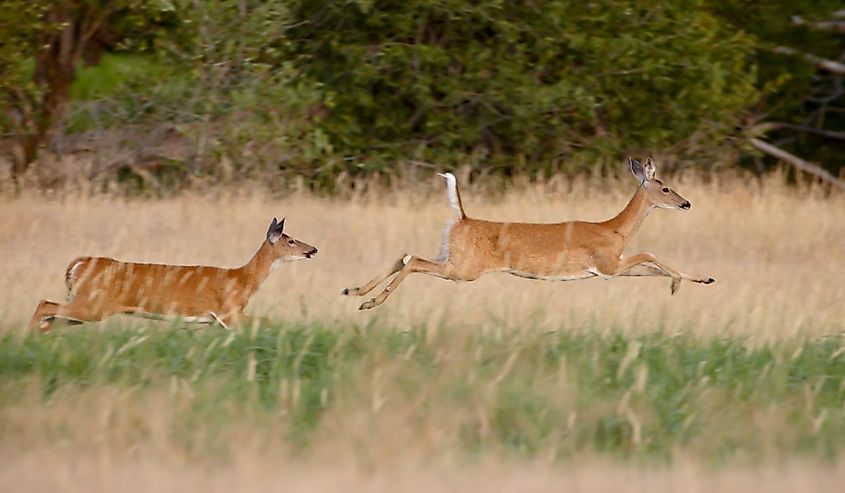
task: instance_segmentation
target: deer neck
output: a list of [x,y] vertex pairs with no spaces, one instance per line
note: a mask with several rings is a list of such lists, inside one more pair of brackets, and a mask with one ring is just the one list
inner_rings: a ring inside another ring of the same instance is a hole
[[651,210],[653,206],[647,201],[645,189],[642,185],[637,191],[623,210],[618,215],[603,224],[611,228],[614,232],[622,237],[625,245],[637,231],[645,218]]
[[272,251],[272,247],[266,240],[251,259],[243,266],[238,269],[244,286],[248,290],[250,294],[254,293],[267,278],[273,267],[273,262],[277,259]]

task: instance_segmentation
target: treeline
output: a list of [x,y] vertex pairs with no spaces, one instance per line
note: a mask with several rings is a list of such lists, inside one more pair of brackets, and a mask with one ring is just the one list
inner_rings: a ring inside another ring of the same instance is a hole
[[[560,171],[575,171],[617,162],[628,154],[655,153],[673,167],[748,166],[759,172],[781,160],[834,184],[845,162],[845,99],[842,94],[845,52],[845,14],[839,1],[693,0],[504,1],[500,0],[376,1],[293,0],[285,2],[246,0],[4,0],[0,5],[0,144],[13,180],[55,181],[57,167],[85,167],[90,177],[123,177],[144,184],[181,183],[185,180],[213,181],[264,176],[302,177],[311,184],[329,187],[348,176],[406,174],[420,168],[469,166],[481,173],[542,175]],[[93,147],[121,149],[98,154],[87,165],[61,158]]]

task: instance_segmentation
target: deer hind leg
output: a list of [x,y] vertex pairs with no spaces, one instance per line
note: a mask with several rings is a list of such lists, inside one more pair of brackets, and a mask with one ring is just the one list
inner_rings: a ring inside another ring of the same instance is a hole
[[421,273],[449,279],[449,265],[443,262],[434,261],[411,255],[407,255],[402,260],[403,266],[399,269],[398,273],[381,293],[374,298],[362,304],[359,308],[359,310],[371,309],[383,303],[398,286],[403,282],[406,277],[412,273]]
[[354,296],[362,296],[367,294],[384,281],[404,268],[406,264],[405,264],[404,260],[410,256],[405,255],[394,263],[394,265],[386,272],[375,277],[365,284],[359,287],[347,288],[342,291],[342,295]]
[[211,323],[216,323],[222,327],[227,330],[231,330],[235,323],[237,323],[240,319],[240,317],[234,314],[220,315],[214,312],[208,312],[209,317],[214,321]]
[[242,309],[234,309],[232,310],[223,312],[219,314],[214,312],[208,312],[215,322],[227,330],[233,330],[237,327],[244,328],[251,328],[271,325],[271,321],[265,317],[251,316],[244,313]]
[[43,332],[50,330],[53,321],[59,308],[61,305],[59,303],[48,300],[40,300],[27,326],[27,330],[31,332],[37,329]]
[[60,319],[71,325],[77,325],[86,322],[96,322],[102,320],[107,315],[90,310],[82,306],[73,303],[63,304],[47,300],[41,300],[32,316],[28,325],[28,330],[32,331],[38,329],[42,332],[47,332],[52,328],[52,324],[56,319]]
[[236,327],[245,328],[264,327],[271,326],[272,324],[271,320],[265,317],[257,316],[251,316],[241,312],[236,314],[217,318],[216,321],[226,329],[231,330]]

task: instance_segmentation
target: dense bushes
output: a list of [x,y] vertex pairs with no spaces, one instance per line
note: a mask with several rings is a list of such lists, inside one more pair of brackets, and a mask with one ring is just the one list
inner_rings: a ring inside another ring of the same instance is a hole
[[294,27],[288,33],[293,57],[307,76],[321,83],[332,96],[333,107],[323,124],[341,151],[366,164],[381,166],[405,158],[458,163],[468,159],[480,166],[498,165],[507,170],[524,161],[533,169],[564,165],[573,157],[617,156],[626,152],[676,148],[683,154],[697,151],[691,140],[700,145],[716,144],[756,99],[751,37],[725,27],[696,0],[644,2],[610,0],[586,3],[570,0],[539,2],[467,1],[335,2],[328,0],[297,1],[291,13]]
[[[131,124],[148,128],[163,124],[174,125],[191,151],[176,159],[183,168],[211,180],[283,172],[326,186],[342,174],[401,173],[409,163],[428,162],[437,167],[468,165],[485,172],[534,174],[592,166],[630,154],[658,153],[678,163],[704,166],[751,154],[742,146],[744,129],[766,117],[818,128],[842,118],[841,95],[825,94],[823,106],[812,95],[840,83],[799,58],[772,52],[781,43],[835,59],[845,46],[842,37],[830,32],[813,32],[788,20],[792,13],[819,20],[836,8],[836,2],[705,0],[637,2],[629,0],[507,2],[499,0],[375,1],[294,0],[287,2],[248,0],[184,0],[144,3],[61,0],[79,12],[123,6],[108,16],[97,50],[131,55],[108,67],[91,65],[77,81],[64,129],[75,132],[121,128]],[[0,92],[13,93],[4,75],[33,69],[26,53],[39,53],[37,47],[14,49],[44,26],[23,23],[2,26],[6,44],[0,43],[0,59],[9,62],[0,72]],[[837,147],[820,145],[815,133],[784,139],[782,144],[836,168]],[[0,126],[15,139],[16,98],[0,97]],[[133,63],[140,67],[117,78],[101,71]]]

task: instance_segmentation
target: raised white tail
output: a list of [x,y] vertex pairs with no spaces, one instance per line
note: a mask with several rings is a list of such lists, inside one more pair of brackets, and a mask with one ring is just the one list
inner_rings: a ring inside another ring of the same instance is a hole
[[457,184],[456,178],[452,173],[446,172],[448,173],[437,173],[446,180],[447,190],[447,197],[450,205],[455,212],[458,220],[466,218]]

